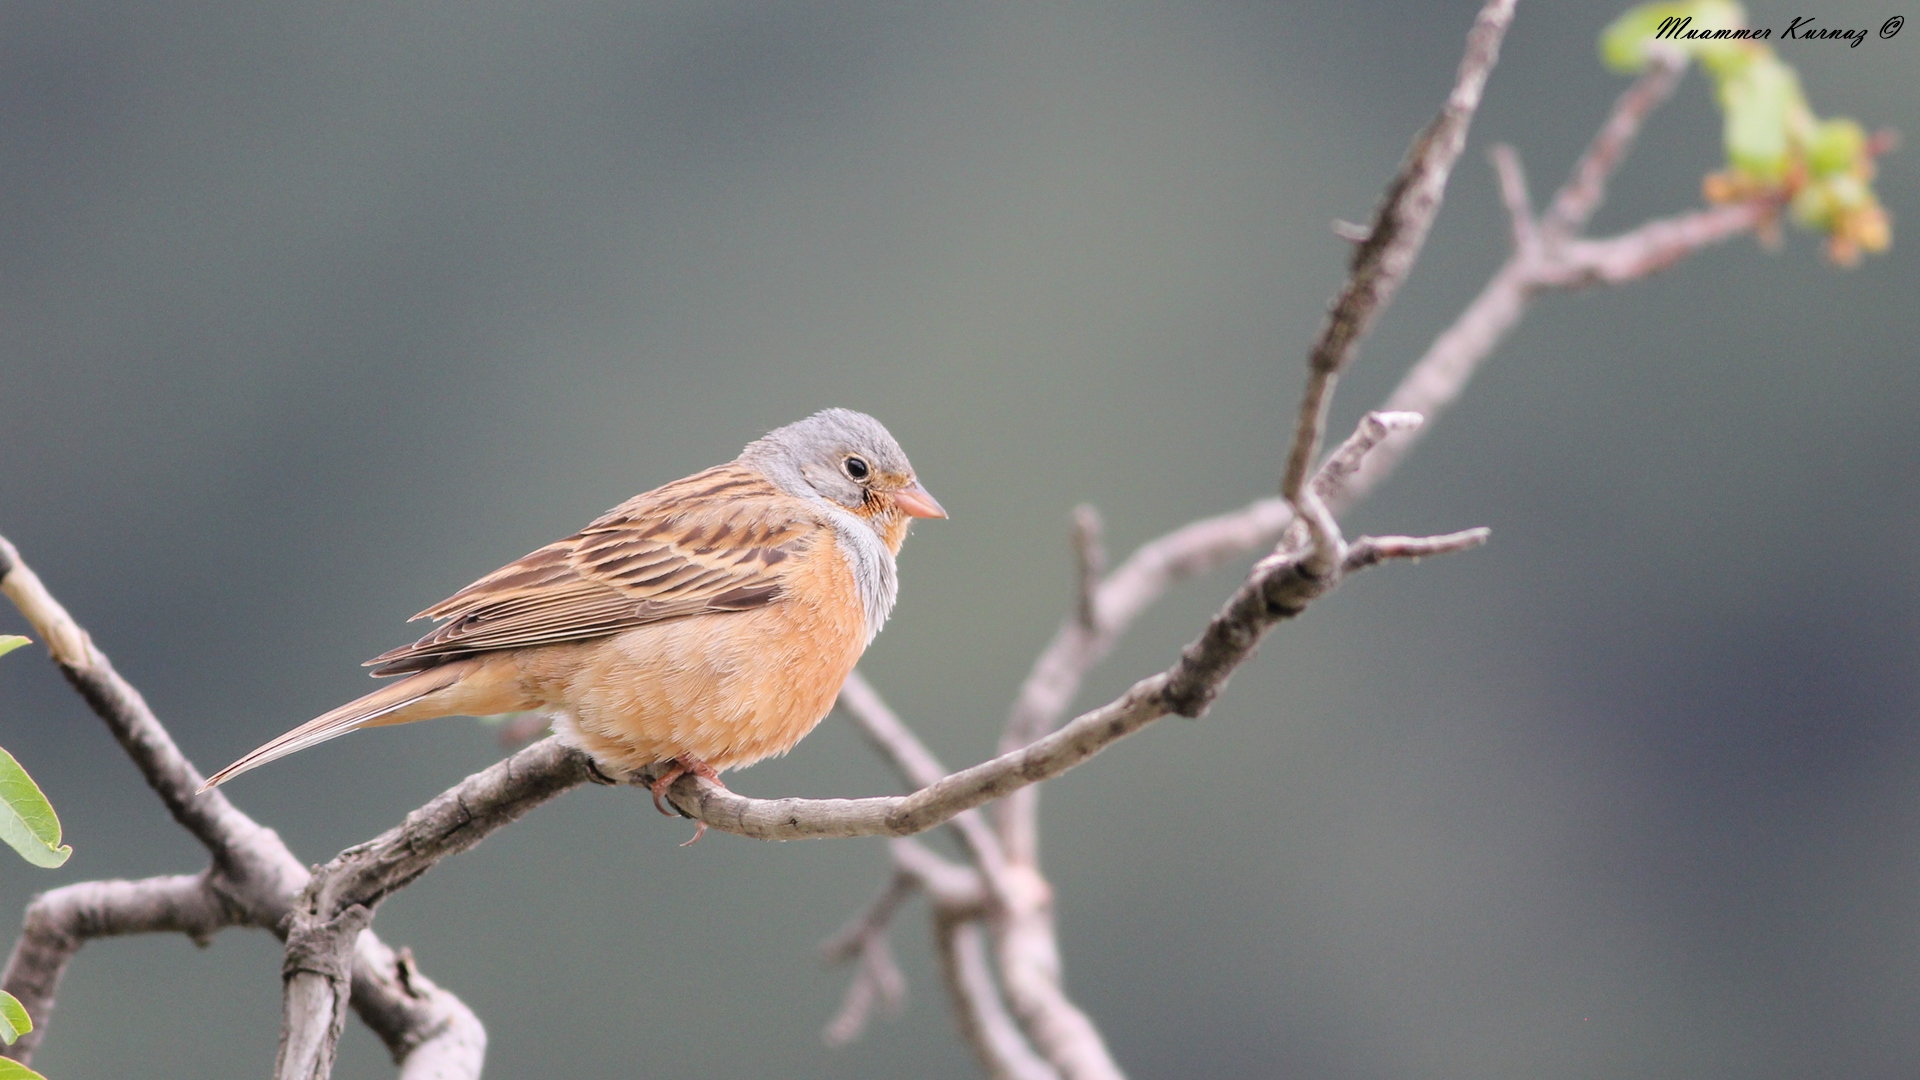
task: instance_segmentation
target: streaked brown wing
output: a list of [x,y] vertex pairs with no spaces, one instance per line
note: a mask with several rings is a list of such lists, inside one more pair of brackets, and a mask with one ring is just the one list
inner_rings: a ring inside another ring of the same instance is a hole
[[369,660],[377,675],[403,674],[478,652],[600,637],[646,624],[703,613],[747,610],[779,600],[788,560],[804,554],[818,526],[793,508],[794,502],[749,468],[729,463],[630,499],[575,535],[542,548],[491,573],[416,616],[434,619],[442,624],[414,643]]

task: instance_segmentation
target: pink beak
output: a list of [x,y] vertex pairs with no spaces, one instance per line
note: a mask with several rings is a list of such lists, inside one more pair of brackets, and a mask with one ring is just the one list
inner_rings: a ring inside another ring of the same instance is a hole
[[909,516],[919,518],[948,518],[946,511],[925,487],[917,482],[910,487],[893,493],[894,500]]

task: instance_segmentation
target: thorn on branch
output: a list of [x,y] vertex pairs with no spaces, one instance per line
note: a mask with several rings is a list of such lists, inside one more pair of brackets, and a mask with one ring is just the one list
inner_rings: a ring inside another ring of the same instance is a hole
[[1370,238],[1372,231],[1369,226],[1341,219],[1336,219],[1331,222],[1331,229],[1337,238],[1358,244],[1364,243]]

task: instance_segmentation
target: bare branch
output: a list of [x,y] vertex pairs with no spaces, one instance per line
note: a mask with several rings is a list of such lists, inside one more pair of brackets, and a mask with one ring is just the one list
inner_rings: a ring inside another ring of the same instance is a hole
[[[882,756],[892,764],[911,788],[923,788],[943,778],[948,771],[900,719],[858,670],[849,674],[837,702],[855,721],[857,727]],[[1000,842],[978,812],[969,811],[956,816],[952,825],[973,859],[991,881],[995,879],[1006,859]]]
[[1102,537],[1103,525],[1099,513],[1093,506],[1084,504],[1075,508],[1073,519],[1073,536],[1078,572],[1078,597],[1077,614],[1081,624],[1090,632],[1098,632],[1098,590],[1105,572],[1106,556]]
[[1508,214],[1515,253],[1531,253],[1540,242],[1524,170],[1517,153],[1509,144],[1496,144],[1489,149],[1489,158],[1495,170],[1502,202]]
[[1551,239],[1565,239],[1581,232],[1604,200],[1607,182],[1631,148],[1647,117],[1670,97],[1684,73],[1684,61],[1673,55],[1658,55],[1652,58],[1640,76],[1619,96],[1611,112],[1557,193],[1539,227]]
[[[67,679],[107,725],[174,817],[211,852],[214,866],[197,880],[229,915],[231,925],[251,925],[284,934],[283,920],[308,882],[308,871],[275,834],[237,809],[220,792],[196,793],[202,778],[136,690],[121,678],[84,630],[52,596],[10,542],[0,536],[0,589],[33,625]],[[354,1007],[394,1055],[404,1080],[478,1078],[485,1045],[484,1028],[458,998],[422,977],[407,956],[400,962],[370,933],[364,934],[351,964]],[[7,1049],[23,1063],[43,1038],[52,1015],[54,987],[86,935],[73,935],[52,949],[31,945],[33,910],[10,962],[3,987],[17,996],[39,995],[32,1040]],[[89,895],[100,904],[88,918],[136,933],[139,912],[149,904],[141,882],[129,890],[106,889]],[[195,934],[194,922],[177,928]]]
[[933,905],[949,913],[972,916],[987,912],[993,905],[1003,902],[1001,894],[990,888],[987,877],[973,868],[946,860],[912,837],[890,840],[890,847],[896,867],[916,888],[925,893]]
[[999,748],[1003,752],[1025,745],[1051,731],[1072,700],[1086,671],[1103,659],[1134,619],[1176,582],[1215,569],[1230,560],[1274,543],[1293,519],[1292,510],[1282,498],[1266,498],[1227,514],[1195,521],[1140,547],[1100,584],[1095,601],[1100,632],[1090,634],[1077,618],[1066,620],[1030,672],[1012,709]]
[[[1338,583],[1339,575],[1318,575],[1300,563],[1268,561],[1259,566],[1172,667],[1137,682],[1119,698],[1086,713],[1034,743],[947,776],[909,795],[845,799],[751,799],[692,775],[681,777],[669,791],[670,800],[685,814],[721,830],[755,838],[787,840],[870,835],[909,836],[950,820],[954,815],[1069,770],[1115,742],[1165,715],[1202,716],[1235,668],[1249,656],[1272,625],[1295,616]],[[423,849],[409,850],[408,859],[430,860],[439,856]],[[528,767],[522,783],[541,783],[540,772]],[[507,765],[552,743],[549,739],[508,760]]]
[[596,777],[590,758],[551,736],[466,779],[408,815],[401,824],[372,840],[348,849],[315,873],[294,909],[287,940],[280,1058],[275,1071],[280,1080],[327,1080],[349,993],[351,964],[356,940],[382,899],[419,877],[444,857],[469,849],[494,831],[557,796]]
[[845,1045],[862,1035],[875,1003],[896,1011],[905,994],[905,981],[894,962],[887,938],[891,922],[902,904],[916,891],[924,892],[937,912],[952,918],[975,918],[987,912],[991,897],[981,873],[946,860],[913,839],[894,839],[889,846],[897,869],[874,901],[821,946],[823,958],[833,965],[858,959],[861,963],[849,985],[840,1013],[826,1026],[822,1037],[831,1046]]
[[1621,284],[1639,279],[1668,268],[1693,253],[1751,231],[1774,217],[1781,208],[1771,201],[1762,200],[1714,207],[1645,223],[1627,233],[1603,240],[1569,240],[1551,253],[1536,270],[1534,286],[1572,289],[1601,284]]
[[1436,555],[1463,552],[1484,545],[1490,537],[1490,530],[1482,527],[1449,534],[1426,537],[1393,536],[1363,537],[1353,543],[1347,554],[1345,569],[1351,571],[1391,560],[1416,560]]
[[1347,480],[1362,467],[1365,458],[1392,433],[1417,429],[1425,420],[1419,413],[1375,411],[1364,416],[1352,435],[1326,459],[1316,477],[1314,488],[1323,498],[1331,498],[1343,489]]
[[[1106,657],[1134,620],[1176,582],[1209,571],[1232,559],[1275,543],[1294,518],[1285,499],[1267,498],[1234,512],[1194,522],[1140,547],[1101,583],[1094,600],[1098,630],[1090,630],[1077,616],[1066,619],[1036,661],[1011,708],[998,749],[1004,754],[1029,744],[1053,730],[1070,705],[1088,671]],[[1010,860],[1033,862],[1037,857],[1037,787],[1027,787],[1009,797],[998,808],[999,833]]]
[[204,944],[217,931],[241,921],[239,912],[210,887],[204,875],[177,875],[134,881],[112,880],[75,883],[36,896],[26,910],[23,927],[0,983],[23,1004],[36,1026],[6,1050],[6,1056],[27,1064],[43,1038],[54,1008],[57,989],[70,961],[86,941],[100,937],[156,932],[181,932]]
[[[1692,253],[1771,223],[1780,208],[1767,200],[1711,208],[1650,222],[1608,241],[1575,238],[1604,199],[1606,183],[1628,152],[1647,116],[1670,96],[1683,70],[1668,57],[1654,62],[1622,96],[1555,196],[1543,219],[1515,232],[1537,242],[1519,244],[1478,295],[1409,370],[1385,404],[1385,409],[1420,413],[1430,421],[1454,402],[1475,370],[1520,320],[1529,301],[1540,291],[1629,282],[1665,269]],[[1421,436],[1418,430],[1393,434],[1329,503],[1336,513],[1360,501],[1391,473]],[[1496,147],[1494,161],[1510,216],[1519,204],[1514,192],[1523,181],[1518,156]]]
[[876,1003],[897,1014],[904,1002],[906,991],[905,979],[893,957],[887,936],[895,910],[914,892],[910,876],[896,872],[873,904],[821,947],[824,958],[834,965],[858,959],[859,965],[843,999],[842,1009],[826,1026],[821,1036],[827,1045],[838,1047],[852,1042],[863,1033]]
[[1334,383],[1379,314],[1383,312],[1414,263],[1439,208],[1450,171],[1464,146],[1466,133],[1512,16],[1514,0],[1488,0],[1477,16],[1453,89],[1439,115],[1414,141],[1401,168],[1388,187],[1366,238],[1355,250],[1348,281],[1330,309],[1327,321],[1309,356],[1309,375],[1281,485],[1281,493],[1297,504],[1318,452]]
[[1335,219],[1330,224],[1331,230],[1336,237],[1357,244],[1364,243],[1370,235],[1370,228],[1366,225],[1339,219]]
[[252,906],[250,921],[269,926],[280,914],[256,902],[272,896],[292,896],[304,881],[304,870],[272,833],[238,810],[220,793],[196,794],[203,778],[176,745],[139,693],[119,675],[70,614],[55,600],[10,542],[0,536],[0,588],[38,632],[65,677],[107,725],[174,818],[209,850],[220,873],[234,883],[233,899]]
[[485,1028],[476,1015],[457,998],[420,972],[409,949],[392,950],[371,931],[363,931],[356,941],[350,1005],[365,1024],[381,1038],[400,1069],[399,1080],[453,1080],[480,1077],[488,1043]]
[[1036,868],[1019,864],[1009,870],[1016,884],[1016,899],[1000,916],[994,930],[1001,981],[1010,1008],[1036,1051],[1067,1080],[1121,1080],[1123,1075],[1094,1023],[1065,995],[1053,916],[1051,887]]
[[952,916],[936,911],[933,924],[936,948],[963,1038],[972,1047],[992,1080],[1060,1080],[1060,1073],[1037,1055],[1007,1010],[987,958],[986,935],[978,919]]

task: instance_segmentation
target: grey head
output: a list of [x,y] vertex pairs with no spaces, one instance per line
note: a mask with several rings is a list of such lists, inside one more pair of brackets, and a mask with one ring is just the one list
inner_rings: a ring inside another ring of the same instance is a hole
[[756,467],[782,490],[802,498],[820,497],[871,521],[876,515],[887,516],[895,507],[914,517],[944,517],[946,513],[918,481],[906,456],[884,425],[869,415],[843,408],[830,408],[772,431],[744,448],[740,460]]

